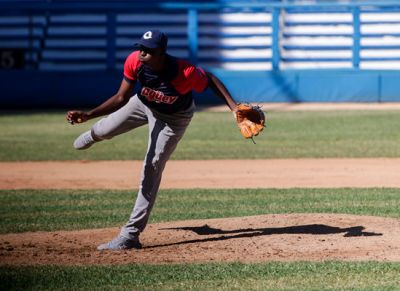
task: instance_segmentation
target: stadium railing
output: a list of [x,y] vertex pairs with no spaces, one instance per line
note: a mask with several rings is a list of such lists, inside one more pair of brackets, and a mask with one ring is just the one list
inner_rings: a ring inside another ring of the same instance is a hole
[[[156,28],[165,31],[169,37],[169,53],[186,59],[213,71],[224,77],[234,94],[256,102],[271,101],[385,101],[400,100],[397,73],[400,69],[400,1],[368,1],[308,3],[272,1],[253,2],[231,1],[211,1],[199,3],[187,1],[173,2],[155,1],[151,2],[137,1],[0,1],[0,62],[3,74],[4,86],[11,86],[12,78],[36,80],[37,75],[29,75],[29,72],[58,72],[64,75],[45,75],[56,84],[61,84],[60,78],[74,82],[75,87],[83,88],[84,84],[76,83],[77,72],[89,72],[92,77],[100,74],[102,82],[94,82],[100,91],[109,92],[103,81],[112,76],[120,76],[124,60],[131,50],[134,42],[147,30]],[[33,90],[31,94],[49,95],[43,104],[51,98],[53,87],[57,94],[65,96],[52,104],[66,104],[77,100],[66,100],[68,88],[60,89],[58,85],[41,90]],[[0,101],[5,104],[17,104],[19,99],[29,94],[29,90],[18,92],[9,91]]]
[[170,52],[202,66],[234,70],[265,70],[294,68],[298,69],[317,68],[375,68],[400,69],[400,3],[391,1],[343,3],[289,4],[273,2],[251,3],[238,2],[224,3],[157,2],[145,4],[137,2],[109,2],[73,1],[35,2],[1,1],[0,6],[0,48],[19,48],[25,50],[26,66],[36,69],[48,70],[119,69],[124,59],[131,49],[134,42],[146,30],[156,28],[164,30],[170,36]]

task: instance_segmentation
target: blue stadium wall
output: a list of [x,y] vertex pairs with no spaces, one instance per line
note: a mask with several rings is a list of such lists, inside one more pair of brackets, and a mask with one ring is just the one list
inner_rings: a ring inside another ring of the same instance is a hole
[[[337,70],[329,71],[323,70],[295,71],[236,71],[214,70],[215,74],[222,79],[237,101],[244,102],[379,102],[400,102],[400,72],[388,71],[355,71]],[[122,79],[122,73],[96,72],[56,72],[2,71],[0,75],[2,92],[0,100],[2,108],[39,108],[90,107],[98,104],[116,93]],[[210,92],[195,95],[197,104],[217,104],[221,101]]]
[[[207,54],[208,50],[233,50],[243,48],[222,43],[200,43],[192,36],[204,33],[217,40],[228,40],[235,35],[209,34],[214,33],[213,29],[203,32],[192,21],[189,25],[185,22],[179,23],[180,28],[186,29],[172,35],[172,48],[180,52],[190,50],[186,57],[195,63],[201,64],[213,61],[215,65],[203,66],[213,72],[223,81],[237,101],[258,103],[267,102],[400,102],[400,31],[386,32],[387,27],[379,32],[360,31],[361,25],[381,25],[376,20],[360,19],[360,11],[365,15],[376,13],[386,13],[383,18],[384,24],[393,27],[400,27],[400,3],[395,1],[386,4],[382,1],[369,1],[381,4],[371,12],[371,5],[341,4],[334,6],[302,6],[300,12],[311,13],[328,9],[330,13],[338,11],[359,20],[340,19],[326,26],[327,30],[337,27],[350,26],[354,28],[354,32],[349,33],[346,29],[336,32],[331,36],[348,39],[354,44],[333,46],[328,51],[333,54],[340,50],[346,50],[347,55],[342,56],[307,58],[281,54],[302,49],[288,44],[282,44],[282,49],[277,45],[279,24],[274,17],[276,11],[296,15],[298,6],[294,5],[271,5],[282,1],[251,1],[254,5],[241,1],[243,11],[267,9],[270,17],[263,25],[272,30],[259,36],[271,39],[271,43],[249,48],[256,51],[261,48],[267,50],[269,55],[261,54],[256,58],[245,58],[238,56],[234,59],[230,56]],[[57,60],[68,64],[70,59],[54,60],[42,53],[38,62],[29,64],[27,68],[19,69],[0,69],[0,107],[4,109],[9,108],[71,108],[95,106],[115,94],[122,80],[122,72],[123,56],[130,47],[123,44],[118,48],[115,43],[111,46],[107,43],[119,32],[102,19],[99,24],[113,32],[105,35],[107,44],[100,48],[106,55],[105,59],[97,60],[97,64],[104,65],[103,69],[82,70],[78,67],[72,70],[52,70],[58,66]],[[76,13],[79,9],[70,5],[67,1],[8,1],[0,0],[0,16],[20,15],[28,12],[41,17],[30,31],[43,30],[44,11]],[[0,25],[0,42],[7,43],[10,34],[16,41],[25,35],[12,35],[8,32],[21,30],[23,23],[7,22],[2,21]],[[280,38],[307,37],[329,37],[323,31],[321,35],[298,33],[293,28],[304,26],[301,21],[297,23],[287,18],[286,29]],[[297,62],[324,63],[328,65],[336,63],[346,64],[347,68],[331,68],[295,69],[287,67],[281,68],[280,64],[291,65]],[[209,7],[196,6],[197,11],[220,11],[227,5],[232,5],[229,9],[239,9],[235,4],[225,4],[233,1],[208,1]],[[263,62],[271,67],[263,70],[230,69],[222,65],[229,62],[245,66],[249,64],[256,66]],[[198,104],[216,104],[222,102],[208,91],[202,94],[194,95]],[[210,24],[210,17],[205,23],[223,29],[225,25],[232,27],[248,25],[249,30],[258,27],[258,23],[223,23],[219,20]],[[388,45],[383,42],[377,46],[361,43],[361,39],[379,38],[384,41],[388,38],[397,39],[397,43]],[[119,20],[112,17],[115,27],[122,25],[138,28],[143,22],[120,19],[121,23],[115,23]],[[391,57],[361,56],[361,52],[375,51],[394,53]],[[368,65],[381,61],[393,69],[366,69]],[[162,5],[162,13],[174,11],[165,1],[153,1]],[[127,33],[122,31],[120,37],[129,38],[129,44],[140,35]],[[109,13],[107,5],[113,5],[108,0],[106,4],[98,4],[96,9],[105,13]],[[309,56],[318,48],[308,46],[302,53]],[[42,6],[22,4],[18,7],[17,2],[44,2]],[[56,19],[51,23],[58,28],[66,23]],[[181,38],[188,37],[187,43],[174,42],[174,37]],[[40,62],[47,62],[56,64],[52,67],[40,67]],[[29,56],[38,54],[39,49],[32,47]],[[82,7],[89,12],[90,1],[86,1]],[[44,41],[36,34],[37,40],[38,46],[43,45]],[[256,6],[260,2],[271,3],[264,7]],[[51,3],[62,3],[55,9]],[[78,58],[76,62],[92,61]],[[122,3],[119,9],[124,9],[127,5]],[[189,15],[203,20],[189,11]],[[192,1],[179,1],[186,5]],[[314,27],[318,27],[322,23],[313,23]],[[82,23],[67,23],[76,26]],[[295,34],[290,35],[291,28]],[[52,47],[59,50],[63,47]],[[210,61],[209,57],[217,57]],[[149,5],[148,11],[153,11]],[[144,1],[130,1],[140,3]],[[76,17],[77,22],[82,20]]]

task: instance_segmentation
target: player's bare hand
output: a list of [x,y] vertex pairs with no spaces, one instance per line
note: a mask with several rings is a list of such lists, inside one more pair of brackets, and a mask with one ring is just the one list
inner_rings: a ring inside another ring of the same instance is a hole
[[88,120],[88,116],[85,112],[79,111],[68,111],[66,117],[67,121],[71,124],[80,123],[82,123]]

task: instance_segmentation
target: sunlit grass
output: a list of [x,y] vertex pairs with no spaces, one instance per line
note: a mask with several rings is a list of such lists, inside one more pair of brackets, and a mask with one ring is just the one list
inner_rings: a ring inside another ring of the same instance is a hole
[[[264,214],[291,213],[342,213],[400,218],[400,189],[392,188],[373,188],[365,189],[350,188],[346,189],[216,189],[161,190],[151,217],[151,222],[171,221],[175,220],[237,217]],[[135,191],[101,190],[0,190],[0,233],[32,231],[43,230],[80,229],[119,226],[126,222],[136,197]]]
[[259,264],[245,264],[239,263],[156,265],[125,265],[103,266],[75,266],[70,267],[50,266],[22,267],[0,267],[0,279],[5,290],[97,290],[399,290],[400,282],[400,263],[356,262],[298,262],[288,263],[272,262]]
[[[267,126],[263,133],[256,138],[256,146],[249,140],[243,139],[231,114],[227,112],[218,113],[212,112],[197,112],[184,137],[171,159],[225,159],[240,158],[244,159],[267,158],[335,157],[400,157],[400,131],[396,129],[400,123],[400,114],[395,111],[350,111],[300,112],[272,112],[267,114]],[[0,161],[33,160],[105,160],[126,159],[143,160],[147,145],[147,126],[116,137],[111,140],[102,142],[85,151],[75,151],[72,146],[74,139],[82,132],[90,128],[94,121],[80,125],[72,126],[65,122],[64,112],[47,113],[5,114],[0,115]]]

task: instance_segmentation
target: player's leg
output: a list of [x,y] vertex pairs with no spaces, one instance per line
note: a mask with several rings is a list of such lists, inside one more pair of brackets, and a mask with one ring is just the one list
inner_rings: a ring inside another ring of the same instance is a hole
[[117,135],[121,134],[147,123],[147,118],[144,104],[135,96],[130,98],[127,104],[122,107],[118,110],[104,118],[101,119],[94,124],[91,129],[80,135],[74,142],[74,148],[80,150],[87,149],[96,142],[106,139],[110,139]]
[[[163,120],[159,116],[155,116],[151,113],[149,116],[149,143],[147,152],[143,167],[140,188],[138,192],[137,198],[130,217],[126,225],[122,228],[119,236],[117,239],[118,242],[124,241],[131,242],[129,241],[139,242],[138,238],[140,233],[146,226],[157,195],[163,171],[170,156],[172,154],[190,122],[193,113],[193,109],[178,116],[175,116],[173,120],[169,117],[162,116]],[[115,248],[111,241],[110,243],[99,246],[99,249],[122,249],[119,245]]]
[[161,180],[163,170],[164,170],[166,163],[178,144],[191,120],[192,115],[189,111],[186,116],[169,122],[166,122],[156,118],[149,120],[150,134],[149,146],[142,171],[141,186],[139,190],[137,199],[128,223],[121,229],[121,234],[130,237],[134,237],[144,230],[149,218],[150,213],[154,204]]

